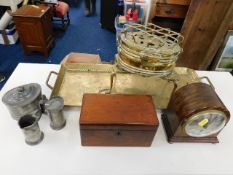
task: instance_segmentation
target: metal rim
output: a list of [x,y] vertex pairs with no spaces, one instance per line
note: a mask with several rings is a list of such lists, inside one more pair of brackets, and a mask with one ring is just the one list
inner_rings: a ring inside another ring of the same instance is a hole
[[[224,112],[217,110],[206,110],[193,115],[186,120],[183,126],[184,126],[184,130],[187,135],[194,137],[206,137],[217,133],[223,129],[227,122],[227,118]],[[205,121],[207,122],[206,125],[201,126],[201,122],[205,123]],[[220,122],[216,125],[213,125],[217,123],[215,122]],[[191,127],[192,124],[195,127]],[[209,121],[210,119],[210,123]]]
[[[30,83],[32,84],[28,84],[20,86],[19,86],[10,90],[5,93],[2,99],[3,103],[7,105],[8,106],[13,107],[17,107],[24,106],[30,104],[34,101],[39,97],[41,96],[41,86],[39,84],[35,83]],[[29,91],[34,91],[34,94],[33,94],[26,96],[22,96],[21,101],[17,100],[18,96],[18,92],[20,88],[24,89],[26,88],[31,90]],[[16,99],[16,100],[12,100],[12,98]]]

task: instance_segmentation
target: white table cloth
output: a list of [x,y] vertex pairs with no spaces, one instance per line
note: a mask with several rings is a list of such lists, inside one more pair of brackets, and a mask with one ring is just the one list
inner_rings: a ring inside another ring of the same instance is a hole
[[[167,142],[164,130],[161,121],[160,111],[158,111],[158,116],[160,121],[160,125],[151,147],[83,147],[80,142],[79,121],[80,108],[65,108],[65,117],[67,121],[66,127],[59,131],[52,130],[49,125],[49,118],[43,115],[39,122],[40,128],[45,134],[44,140],[39,145],[31,146],[25,144],[23,134],[19,128],[16,121],[12,119],[5,105],[0,102],[0,175],[71,175],[78,174],[83,175],[88,174],[105,175],[117,174],[115,175],[124,174],[152,175],[159,174],[212,174],[233,174],[233,118],[219,135],[220,144],[208,144],[178,143],[170,144]],[[58,71],[60,66],[49,64],[24,64],[20,63],[17,67],[3,88],[0,93],[1,99],[5,92],[17,86],[32,82],[39,83],[42,87],[43,94],[49,97],[51,90],[44,84],[50,71]],[[233,78],[229,73],[223,72],[212,72],[198,71],[199,76],[208,76],[215,87],[216,91],[229,110],[233,115]],[[55,80],[56,76],[51,79]]]

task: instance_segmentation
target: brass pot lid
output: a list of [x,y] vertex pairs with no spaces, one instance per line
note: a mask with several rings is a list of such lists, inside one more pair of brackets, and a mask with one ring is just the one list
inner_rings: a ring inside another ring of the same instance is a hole
[[5,94],[2,99],[3,103],[8,106],[16,107],[19,106],[24,106],[29,104],[33,102],[37,97],[41,95],[41,87],[39,84],[35,83],[31,83],[29,84],[23,85],[12,89],[5,93]]
[[216,110],[207,110],[198,113],[190,117],[189,118],[185,123],[184,125],[184,129],[187,135],[194,137],[204,137],[212,135],[217,133],[223,129],[227,122],[227,118],[226,116],[223,112]]

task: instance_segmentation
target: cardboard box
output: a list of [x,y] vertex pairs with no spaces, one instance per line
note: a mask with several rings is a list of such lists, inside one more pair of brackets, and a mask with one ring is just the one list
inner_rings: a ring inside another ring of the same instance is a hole
[[61,64],[68,64],[83,63],[88,63],[99,64],[101,63],[101,59],[99,55],[94,54],[78,53],[72,52],[66,56],[61,62]]

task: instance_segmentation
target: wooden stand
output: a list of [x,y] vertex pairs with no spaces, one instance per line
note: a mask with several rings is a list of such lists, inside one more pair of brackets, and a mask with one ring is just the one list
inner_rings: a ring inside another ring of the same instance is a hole
[[164,110],[162,116],[162,122],[164,127],[168,142],[170,143],[179,142],[199,143],[219,143],[217,136],[205,137],[191,137],[187,135],[179,135],[181,136],[176,135],[176,132],[171,128],[173,127],[172,125],[171,118],[177,117],[175,113],[173,111],[169,110]]

